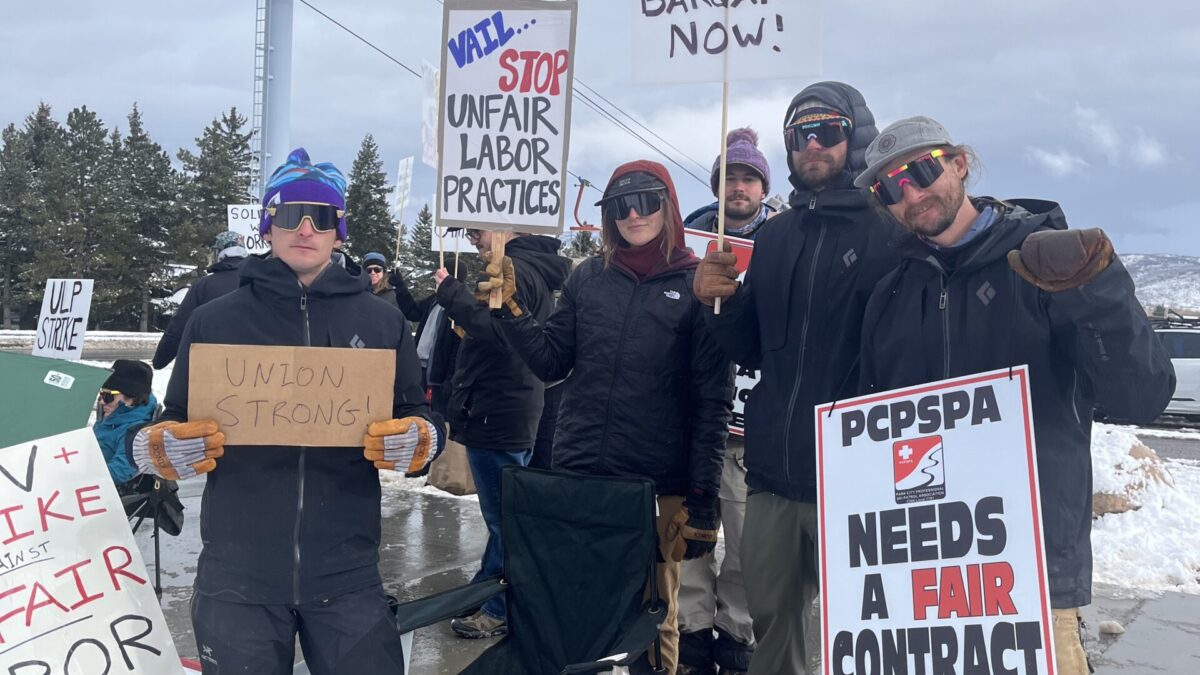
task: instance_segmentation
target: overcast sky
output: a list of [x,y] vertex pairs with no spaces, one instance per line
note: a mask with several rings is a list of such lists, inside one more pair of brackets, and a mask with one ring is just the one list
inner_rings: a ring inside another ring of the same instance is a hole
[[[924,114],[942,121],[957,142],[972,144],[985,166],[970,192],[1006,198],[1035,197],[1060,201],[1072,227],[1105,227],[1121,252],[1200,254],[1200,144],[1195,126],[1200,116],[1200,4],[1187,0],[1060,2],[1052,0],[869,2],[825,1],[820,26],[824,65],[822,79],[843,80],[861,89],[881,126],[904,116]],[[63,123],[70,108],[87,104],[109,125],[123,128],[131,104],[138,102],[150,133],[173,155],[179,147],[194,147],[194,137],[230,105],[249,114],[252,100],[255,1],[51,0],[44,2],[5,2],[0,19],[0,124],[19,123],[43,100]],[[421,81],[296,1],[295,14],[291,145],[305,145],[316,161],[333,161],[347,172],[365,133],[376,136],[392,180],[400,157],[419,154]],[[719,151],[720,85],[632,85],[629,0],[580,0],[575,76],[648,124],[659,134],[708,167]],[[423,59],[437,65],[442,7],[434,0],[309,0],[417,71]],[[774,173],[772,191],[787,193],[781,120],[790,97],[815,79],[734,82],[729,124],[755,127]],[[662,159],[583,105],[574,105],[569,169],[603,186],[616,164],[638,158]],[[670,164],[685,212],[712,200],[709,189]],[[407,221],[434,191],[435,173],[418,162]],[[597,194],[589,190],[582,216],[595,223]]]

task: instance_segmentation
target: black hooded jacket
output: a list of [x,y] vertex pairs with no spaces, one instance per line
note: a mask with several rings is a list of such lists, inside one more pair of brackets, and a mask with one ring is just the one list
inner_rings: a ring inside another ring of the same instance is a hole
[[155,369],[162,369],[174,360],[177,354],[180,340],[189,318],[196,308],[210,301],[233,291],[238,287],[239,276],[238,272],[246,257],[230,257],[219,260],[207,269],[208,274],[196,281],[188,291],[159,342],[151,363]]
[[[447,412],[452,438],[470,448],[510,451],[529,449],[533,447],[543,406],[544,385],[512,350],[492,318],[488,304],[477,300],[472,288],[452,277],[443,281],[436,293],[437,301],[466,333],[459,348]],[[512,259],[516,276],[516,302],[539,321],[544,321],[553,309],[553,292],[561,287],[571,269],[570,260],[557,254],[562,242],[556,238],[541,236],[521,236],[506,242],[505,254]]]
[[792,173],[791,209],[773,218],[758,234],[748,272],[741,287],[722,304],[722,313],[704,312],[710,329],[727,354],[742,367],[759,370],[759,380],[745,406],[745,459],[749,489],[771,492],[796,501],[816,503],[814,405],[855,395],[858,379],[857,364],[863,310],[873,287],[899,260],[887,245],[894,231],[870,205],[867,191],[853,188],[852,176],[865,168],[865,148],[877,133],[872,116],[858,90],[837,82],[822,82],[808,87],[793,99],[784,121],[787,125],[799,104],[813,97],[850,116],[854,125],[848,145],[847,166],[831,187],[815,193]]
[[1092,483],[1090,440],[1094,406],[1101,405],[1111,413],[1135,422],[1149,422],[1159,415],[1168,403],[1175,386],[1174,370],[1135,296],[1131,278],[1117,257],[1098,277],[1080,288],[1054,293],[1043,291],[1021,279],[1008,265],[1006,253],[1019,248],[1029,234],[1042,229],[1067,229],[1066,221],[1057,203],[1037,200],[994,201],[986,198],[974,201],[978,209],[991,204],[1003,217],[951,255],[938,252],[912,234],[901,238],[899,248],[904,262],[880,282],[868,303],[863,327],[861,376],[864,394],[1024,364],[1028,364],[1051,603],[1058,609],[1090,604],[1092,563],[1090,538]]
[[[207,475],[201,510],[201,536],[204,543],[197,569],[196,590],[202,594],[241,603],[296,604],[328,598],[379,583],[378,550],[380,539],[380,487],[378,470],[363,457],[362,447],[227,446],[214,471]],[[190,345],[204,343],[390,349],[397,353],[392,417],[430,416],[420,384],[420,370],[410,332],[398,308],[370,294],[367,280],[331,263],[306,290],[283,260],[249,258],[242,267],[239,289],[197,309],[187,326],[165,400],[164,420],[187,420]]]

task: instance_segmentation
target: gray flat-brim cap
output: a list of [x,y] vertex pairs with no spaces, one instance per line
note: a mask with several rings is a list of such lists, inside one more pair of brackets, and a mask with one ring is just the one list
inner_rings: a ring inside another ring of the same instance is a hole
[[920,149],[954,145],[947,131],[939,122],[924,116],[914,116],[897,121],[886,127],[868,146],[865,155],[867,168],[855,178],[854,185],[859,188],[867,187],[875,182],[877,174],[889,164]]

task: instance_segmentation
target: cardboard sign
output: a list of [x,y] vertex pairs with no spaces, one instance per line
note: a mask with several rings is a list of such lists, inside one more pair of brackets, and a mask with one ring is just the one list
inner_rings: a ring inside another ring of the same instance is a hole
[[93,287],[93,279],[48,279],[39,316],[32,355],[37,356],[75,361],[80,360],[89,316]]
[[180,661],[123,508],[92,430],[84,428],[0,449],[0,596],[0,673],[75,673],[132,672],[150,674],[180,673]]
[[[758,375],[756,370],[738,365],[735,383],[736,393],[733,402],[733,414],[729,427],[730,433],[744,437],[745,406],[752,390],[758,382]],[[703,258],[708,252],[717,250],[717,237],[715,233],[685,228],[685,245],[693,251],[698,257]],[[739,279],[743,279],[748,268],[753,248],[753,240],[726,236],[725,240],[730,243],[737,259],[737,268],[740,272]]]
[[225,435],[227,445],[283,445],[329,447],[362,447],[362,439],[370,422],[391,419],[397,354],[392,350],[202,344],[193,344],[190,351],[188,419],[215,419]]
[[1027,366],[963,377],[816,406],[816,418],[821,595],[824,672],[982,672],[1053,673],[1054,655]]
[[246,250],[251,254],[265,253],[270,251],[270,243],[262,238],[259,233],[259,226],[261,211],[261,204],[242,204],[240,205],[227,205],[227,229],[244,237]]
[[562,232],[565,211],[576,8],[576,0],[446,0],[444,7],[438,147],[439,155],[436,223],[443,227],[468,227],[557,235]]
[[702,82],[819,76],[821,70],[820,3],[815,0],[778,0],[751,2],[693,2],[685,0],[632,0],[634,81],[640,83]]

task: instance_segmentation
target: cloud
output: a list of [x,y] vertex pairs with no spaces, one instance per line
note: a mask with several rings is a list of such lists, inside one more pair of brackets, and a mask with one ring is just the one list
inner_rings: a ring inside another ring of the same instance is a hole
[[1096,150],[1105,155],[1110,164],[1116,164],[1120,157],[1120,139],[1114,126],[1100,115],[1099,111],[1076,104],[1075,109],[1076,121],[1084,140],[1094,146]]
[[1039,164],[1055,177],[1065,177],[1089,166],[1088,162],[1082,158],[1073,154],[1062,148],[1052,152],[1041,148],[1031,147],[1027,149],[1027,157],[1035,163]]
[[1163,143],[1145,133],[1141,127],[1136,127],[1137,142],[1132,149],[1133,160],[1139,165],[1148,168],[1155,168],[1165,165],[1168,160],[1168,153]]

